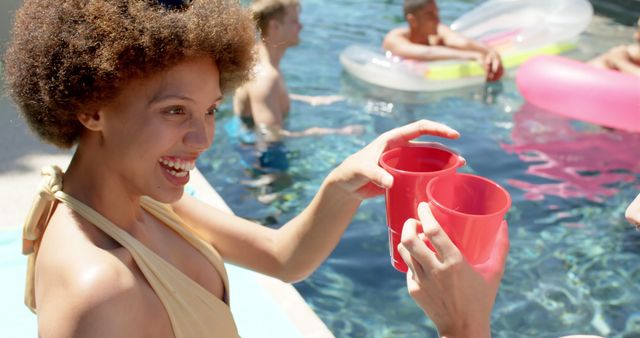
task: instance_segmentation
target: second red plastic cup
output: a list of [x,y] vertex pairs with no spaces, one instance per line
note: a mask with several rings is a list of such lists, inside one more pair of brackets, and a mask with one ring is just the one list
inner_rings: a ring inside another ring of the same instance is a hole
[[430,181],[426,189],[427,198],[430,202],[430,208],[435,218],[452,241],[458,248],[469,263],[473,265],[483,263],[489,258],[498,231],[506,213],[511,205],[511,198],[507,190],[498,184],[486,178],[477,175],[457,174],[444,177],[439,177]]
[[417,218],[417,207],[420,202],[428,202],[426,187],[430,180],[436,177],[455,174],[456,169],[465,163],[463,158],[453,151],[439,144],[429,143],[417,144],[391,149],[383,153],[380,159],[380,165],[394,177],[394,181],[392,187],[386,191],[386,208],[391,260],[394,267],[401,272],[407,272],[407,267],[397,250],[404,223],[410,218]]

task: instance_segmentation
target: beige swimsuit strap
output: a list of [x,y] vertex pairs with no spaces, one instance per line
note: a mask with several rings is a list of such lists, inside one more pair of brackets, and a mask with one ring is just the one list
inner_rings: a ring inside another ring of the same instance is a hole
[[25,300],[28,307],[35,312],[36,307],[33,278],[35,260],[37,256],[39,239],[45,231],[46,223],[54,201],[58,200],[106,233],[128,250],[147,280],[162,302],[170,318],[175,337],[203,337],[207,336],[226,337],[239,337],[228,305],[149,249],[96,211],[62,191],[62,171],[56,167],[46,167],[42,172],[44,179],[24,226],[23,237],[23,253],[29,255]]
[[142,207],[155,217],[177,233],[203,254],[219,273],[225,288],[225,293],[223,297],[225,303],[229,304],[229,286],[228,277],[223,259],[213,247],[196,234],[196,231],[187,224],[181,221],[180,217],[167,205],[154,200],[143,195],[141,202]]

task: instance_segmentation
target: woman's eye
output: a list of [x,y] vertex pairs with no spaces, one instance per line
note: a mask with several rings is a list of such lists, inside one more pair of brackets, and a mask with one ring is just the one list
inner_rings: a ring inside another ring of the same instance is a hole
[[167,114],[172,115],[180,115],[184,114],[184,109],[180,107],[173,107],[166,110],[166,112]]
[[218,112],[218,108],[216,107],[212,107],[214,108],[210,108],[207,112],[208,116],[209,115],[215,116]]

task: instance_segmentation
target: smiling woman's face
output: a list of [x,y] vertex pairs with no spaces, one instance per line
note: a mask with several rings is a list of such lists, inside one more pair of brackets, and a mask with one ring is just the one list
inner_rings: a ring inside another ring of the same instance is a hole
[[100,110],[100,116],[104,119],[101,125],[100,158],[102,165],[121,177],[132,195],[146,195],[165,203],[174,202],[182,196],[183,188],[189,179],[189,170],[193,169],[197,157],[211,145],[214,136],[215,112],[222,99],[219,83],[219,72],[215,64],[209,58],[194,58],[148,78],[133,81],[126,85],[115,99]]

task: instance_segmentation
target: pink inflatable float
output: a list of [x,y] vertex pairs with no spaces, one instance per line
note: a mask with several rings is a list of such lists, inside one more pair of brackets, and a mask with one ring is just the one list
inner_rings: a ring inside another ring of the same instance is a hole
[[557,56],[539,56],[526,61],[520,68],[516,76],[516,81],[519,91],[528,102],[545,110],[576,119],[608,127],[636,132],[640,132],[640,78],[614,71],[600,69],[584,63]]

